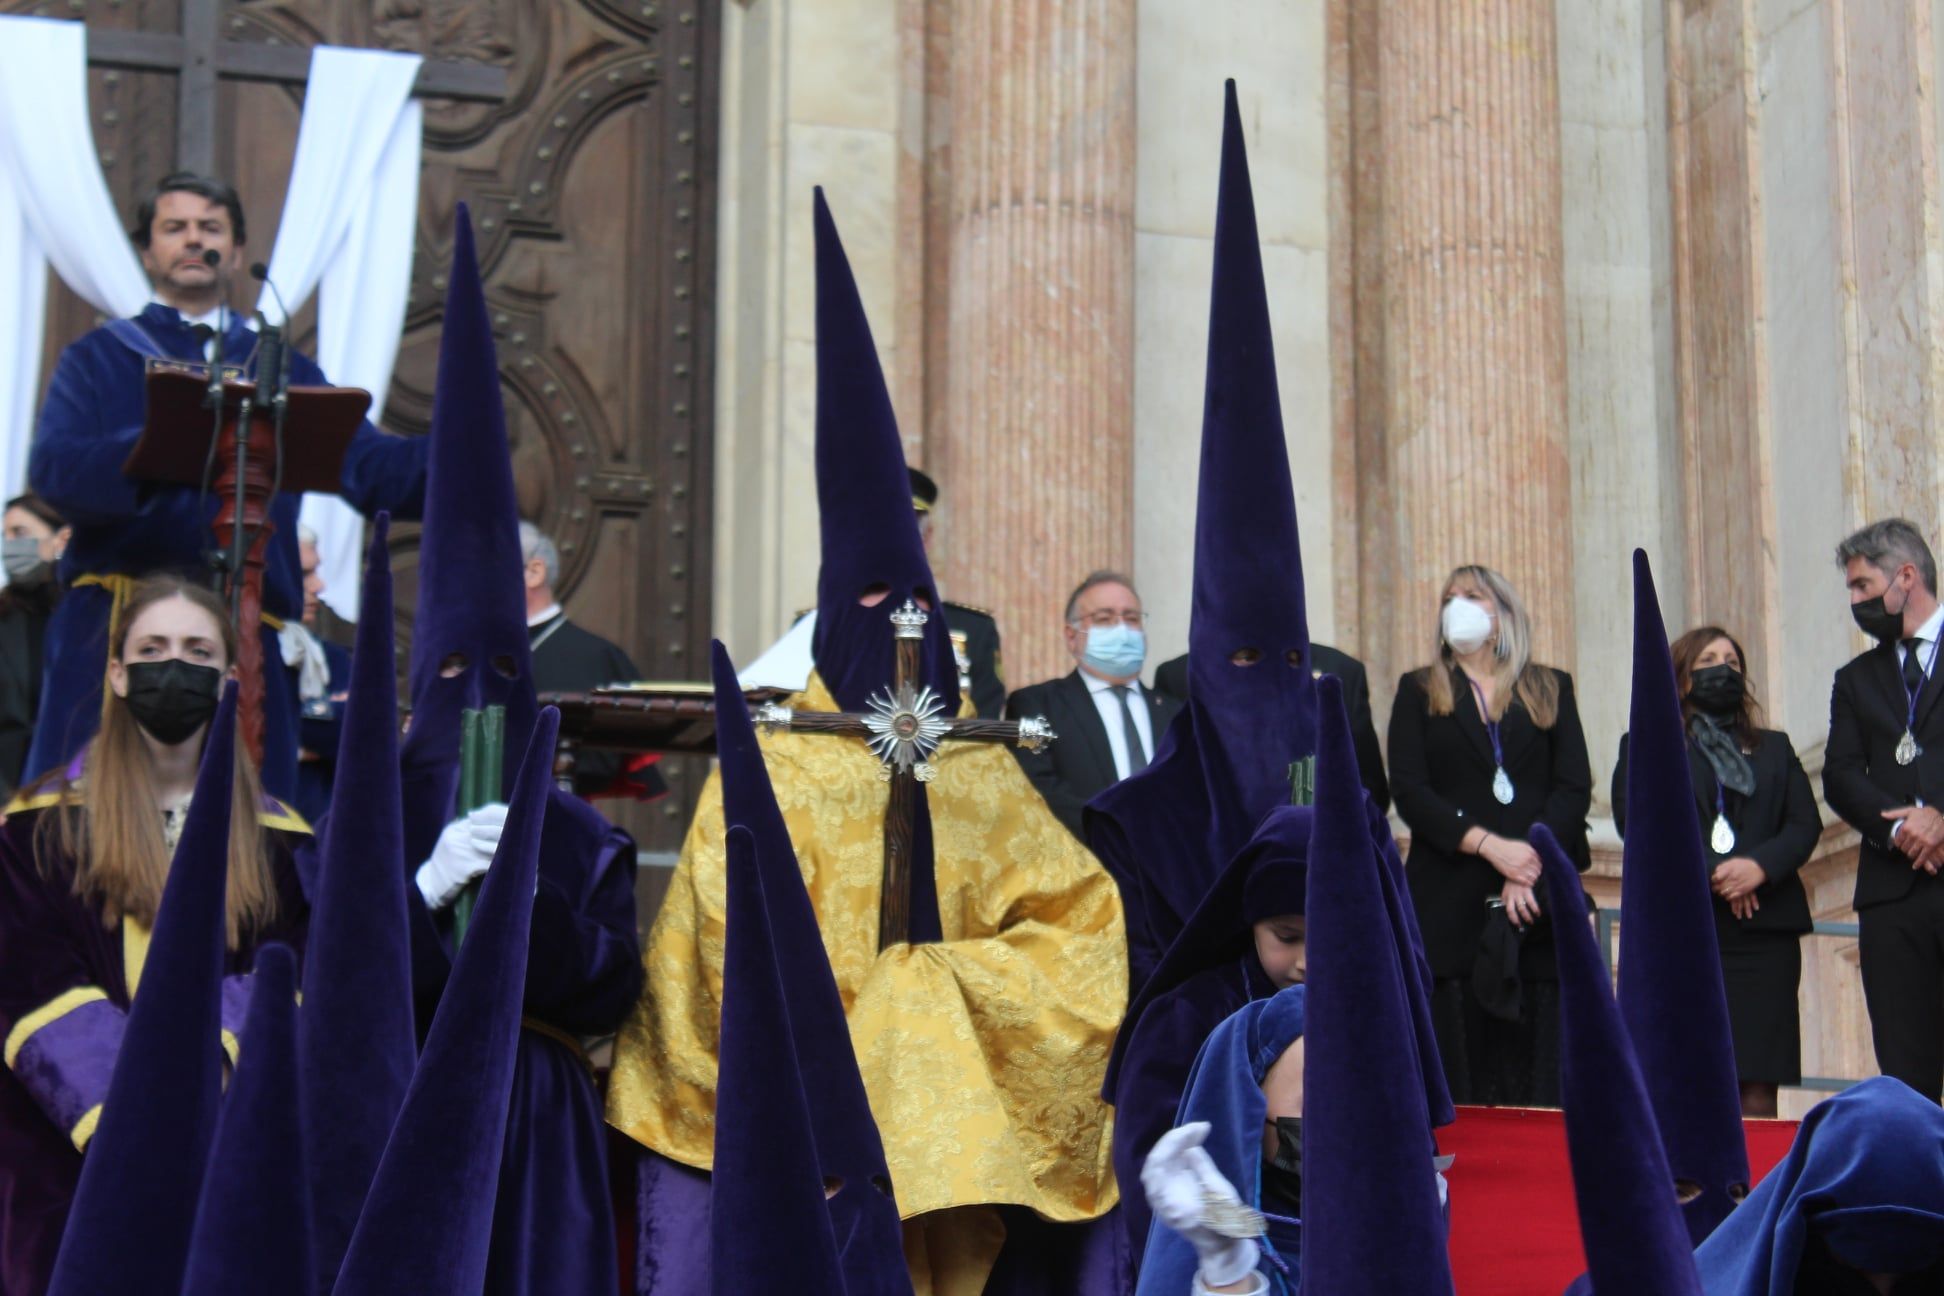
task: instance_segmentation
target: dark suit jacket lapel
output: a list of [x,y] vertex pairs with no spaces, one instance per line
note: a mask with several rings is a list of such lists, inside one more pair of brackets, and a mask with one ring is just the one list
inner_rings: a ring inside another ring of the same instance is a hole
[[[1944,678],[1940,678],[1939,663],[1933,660],[1928,650],[1919,657],[1920,664],[1930,666],[1929,675],[1919,695],[1918,706],[1917,728],[1921,730],[1927,727],[1931,714],[1935,707],[1940,693],[1944,693]],[[1901,672],[1899,671],[1899,688],[1901,693]],[[1944,641],[1940,641],[1940,650],[1944,650]]]
[[1691,782],[1697,805],[1702,817],[1704,831],[1711,825],[1715,809],[1716,778],[1712,764],[1696,743],[1691,740],[1687,743],[1687,751],[1690,764]]
[[[1454,667],[1450,669],[1453,694],[1453,714],[1460,728],[1472,742],[1488,770],[1496,764],[1490,736],[1480,715],[1476,696],[1461,669]],[[1505,730],[1501,725],[1501,747]]]
[[[1908,713],[1908,697],[1905,691],[1895,643],[1881,645],[1870,654],[1872,672],[1878,681],[1896,733],[1901,733]],[[1920,712],[1923,699],[1920,694]]]
[[1091,693],[1079,672],[1075,670],[1061,681],[1068,696],[1068,701],[1075,714],[1075,722],[1080,732],[1078,736],[1086,745],[1095,762],[1095,766],[1109,783],[1117,781],[1118,774],[1108,737],[1101,716]]

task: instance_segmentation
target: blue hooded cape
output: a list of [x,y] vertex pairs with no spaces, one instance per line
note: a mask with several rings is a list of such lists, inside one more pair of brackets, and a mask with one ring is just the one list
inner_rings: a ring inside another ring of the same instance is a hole
[[1794,1296],[1805,1267],[1822,1251],[1860,1271],[1903,1274],[1920,1273],[1944,1264],[1944,1110],[1894,1078],[1876,1076],[1818,1104],[1804,1119],[1789,1153],[1694,1253],[1706,1296]]
[[[1268,1108],[1261,1084],[1271,1066],[1304,1033],[1306,987],[1297,985],[1245,1005],[1212,1031],[1196,1058],[1175,1124],[1205,1121],[1212,1126],[1204,1147],[1214,1164],[1247,1204],[1261,1206],[1261,1135]],[[1185,1296],[1199,1267],[1195,1249],[1184,1237],[1158,1222],[1150,1227],[1135,1296]],[[1268,1239],[1290,1271],[1286,1277],[1265,1259],[1274,1296],[1290,1296],[1295,1292],[1300,1250],[1300,1228],[1272,1222]],[[1123,1192],[1140,1192],[1139,1184],[1124,1186]]]

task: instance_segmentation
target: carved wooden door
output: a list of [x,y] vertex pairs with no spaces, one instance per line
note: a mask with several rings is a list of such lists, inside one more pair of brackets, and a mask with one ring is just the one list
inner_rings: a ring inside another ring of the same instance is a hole
[[[402,351],[381,423],[394,432],[422,434],[429,422],[453,208],[470,204],[495,328],[521,511],[555,537],[562,554],[561,594],[574,620],[622,644],[649,679],[705,678],[709,623],[717,0],[618,3],[613,0],[230,0],[219,9],[220,35],[233,40],[393,48],[504,67],[508,97],[497,105],[428,100],[415,275]],[[295,87],[224,81],[219,91],[216,165],[243,193],[253,254],[266,260],[276,232],[302,100]],[[90,86],[94,133],[112,193],[123,212],[174,163],[176,111],[173,74],[94,69]],[[179,32],[182,15],[176,0],[73,0],[60,4],[0,0],[0,9],[85,20],[93,27]],[[664,761],[675,794],[656,806],[621,813],[645,849],[677,846],[706,765]],[[51,294],[48,358],[97,321],[87,305],[60,288]],[[394,531],[403,636],[415,587],[416,527]],[[298,312],[300,339],[312,312]]]

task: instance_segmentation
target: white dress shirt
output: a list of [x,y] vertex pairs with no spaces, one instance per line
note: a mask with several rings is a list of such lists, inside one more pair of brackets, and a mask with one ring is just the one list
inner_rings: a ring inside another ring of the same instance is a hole
[[[1118,779],[1126,779],[1131,773],[1130,760],[1126,742],[1121,699],[1114,684],[1082,668],[1078,673],[1090,692],[1105,727]],[[1127,702],[1148,761],[1153,761],[1154,743],[1151,714],[1152,706],[1139,680],[1130,681]]]
[[[199,325],[208,325],[217,335],[227,334],[226,326],[232,314],[226,306],[220,304],[210,310],[201,314],[192,316],[179,310],[177,312],[186,326],[193,328]],[[205,361],[214,361],[215,341],[213,336],[204,346]],[[167,305],[157,299],[156,304]]]

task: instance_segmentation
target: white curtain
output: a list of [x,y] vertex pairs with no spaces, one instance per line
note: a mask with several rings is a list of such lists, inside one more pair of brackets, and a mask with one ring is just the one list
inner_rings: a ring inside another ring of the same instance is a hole
[[48,264],[94,308],[112,316],[134,315],[150,300],[148,282],[111,199],[97,160],[88,111],[85,29],[76,22],[0,16],[0,420],[0,489],[9,497],[22,489],[39,393]]
[[[313,52],[292,173],[268,274],[293,311],[316,290],[319,295],[317,360],[332,383],[370,390],[374,422],[382,409],[402,333],[411,275],[423,114],[410,92],[422,61],[418,55],[317,46]],[[302,500],[301,522],[317,533],[325,602],[348,621],[357,619],[361,568],[362,518],[336,496],[309,494]],[[283,313],[267,288],[257,304],[265,319],[280,321]]]

